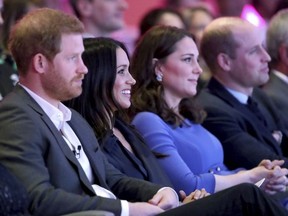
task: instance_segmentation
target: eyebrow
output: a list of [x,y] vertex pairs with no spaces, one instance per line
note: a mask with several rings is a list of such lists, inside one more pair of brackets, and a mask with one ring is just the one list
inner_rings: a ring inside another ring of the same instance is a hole
[[260,49],[262,46],[262,44],[259,45],[258,43],[257,45],[255,45],[251,47],[247,50],[248,52],[254,50]]
[[185,53],[187,54],[182,54],[181,57],[188,56],[193,56],[191,57],[197,56],[200,54],[189,53]]
[[116,67],[118,69],[120,67],[128,67],[128,65],[127,64],[123,64]]

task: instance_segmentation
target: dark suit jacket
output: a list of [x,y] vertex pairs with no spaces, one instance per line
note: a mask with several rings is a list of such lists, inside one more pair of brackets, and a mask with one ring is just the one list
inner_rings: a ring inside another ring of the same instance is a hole
[[147,147],[142,138],[135,129],[124,122],[116,118],[115,127],[121,132],[134,151],[134,155],[123,147],[123,146],[118,140],[116,136],[114,136],[112,132],[108,134],[106,138],[100,143],[104,153],[108,159],[108,161],[116,167],[120,171],[128,176],[137,178],[145,180],[165,186],[173,187],[167,175],[163,172],[151,150]]
[[277,76],[272,72],[270,75],[269,81],[265,84],[262,88],[265,92],[271,99],[273,101],[277,108],[277,110],[282,117],[283,118],[284,118],[286,123],[285,127],[288,128],[288,98],[287,94],[288,90],[288,84],[286,83]]
[[[0,162],[5,166],[21,180],[29,193],[30,199],[29,209],[33,215],[57,215],[86,210],[105,210],[113,212],[115,215],[119,215],[121,211],[121,207],[120,200],[116,200],[99,197],[95,194],[81,166],[55,126],[49,118],[40,107],[26,92],[22,87],[17,86],[12,93],[7,96],[0,104]],[[160,187],[150,183],[130,178],[125,176],[112,166],[106,159],[99,146],[95,136],[92,130],[86,121],[76,112],[72,110],[72,118],[69,123],[81,142],[84,150],[90,162],[95,179],[95,183],[110,190],[121,199],[145,201],[149,199],[158,191]]]
[[[264,115],[268,124],[267,128],[261,122],[246,106],[242,104],[221,85],[216,79],[212,78],[208,84],[207,88],[201,92],[198,98],[207,112],[207,117],[203,125],[206,128],[216,136],[222,143],[224,151],[224,162],[231,170],[240,167],[244,167],[248,169],[252,168],[258,165],[261,160],[266,159],[285,159],[284,167],[288,168],[288,163],[287,152],[283,151],[287,145],[287,134],[281,118],[277,114],[277,110],[266,95],[259,89],[255,88],[253,94],[253,98],[258,102],[260,110]],[[283,132],[283,140],[281,146],[280,146],[273,137],[271,132],[275,130],[279,130]]]

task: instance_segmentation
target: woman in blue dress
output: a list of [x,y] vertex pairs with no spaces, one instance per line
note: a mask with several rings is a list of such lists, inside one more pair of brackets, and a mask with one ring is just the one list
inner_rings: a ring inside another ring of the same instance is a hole
[[287,183],[287,169],[279,168],[283,161],[274,161],[264,160],[255,168],[250,170],[238,169],[229,171],[223,162],[223,149],[218,139],[200,125],[206,113],[196,106],[193,99],[197,92],[196,88],[198,79],[202,71],[198,63],[199,53],[192,36],[186,31],[172,27],[156,26],[146,33],[136,47],[130,66],[132,74],[137,81],[132,96],[132,104],[136,114],[132,122],[141,134],[151,150],[165,156],[158,159],[159,163],[169,177],[176,190],[183,189],[186,193],[204,187],[210,194],[244,182],[255,183],[264,178],[266,179],[262,187],[265,191],[272,193],[285,190]]

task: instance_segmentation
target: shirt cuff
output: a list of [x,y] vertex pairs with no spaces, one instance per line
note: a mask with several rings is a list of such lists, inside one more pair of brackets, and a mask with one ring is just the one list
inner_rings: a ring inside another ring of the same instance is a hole
[[128,201],[124,200],[120,200],[121,202],[121,210],[122,208],[121,212],[121,216],[129,216],[129,206]]
[[[178,200],[179,202],[179,197],[177,193],[173,188],[169,187],[162,187],[164,188],[160,188],[157,192],[157,193],[163,190],[168,188],[169,190],[170,188],[171,192],[172,190],[175,196],[177,201]],[[181,204],[178,202],[177,202],[178,203],[176,207],[177,207]]]

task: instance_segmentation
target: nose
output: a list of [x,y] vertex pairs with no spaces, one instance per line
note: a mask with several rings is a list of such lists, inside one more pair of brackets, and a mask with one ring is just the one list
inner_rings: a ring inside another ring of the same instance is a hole
[[271,61],[271,57],[270,56],[264,47],[262,47],[263,56],[262,61],[266,62],[270,62]]
[[130,73],[129,72],[129,76],[130,76],[128,81],[131,85],[135,85],[136,84],[136,80],[134,79]]
[[88,72],[88,70],[82,59],[82,57],[79,63],[78,70],[80,73],[87,74]]
[[198,62],[197,63],[196,61],[195,66],[193,69],[193,73],[195,74],[199,74],[200,75],[203,71]]

